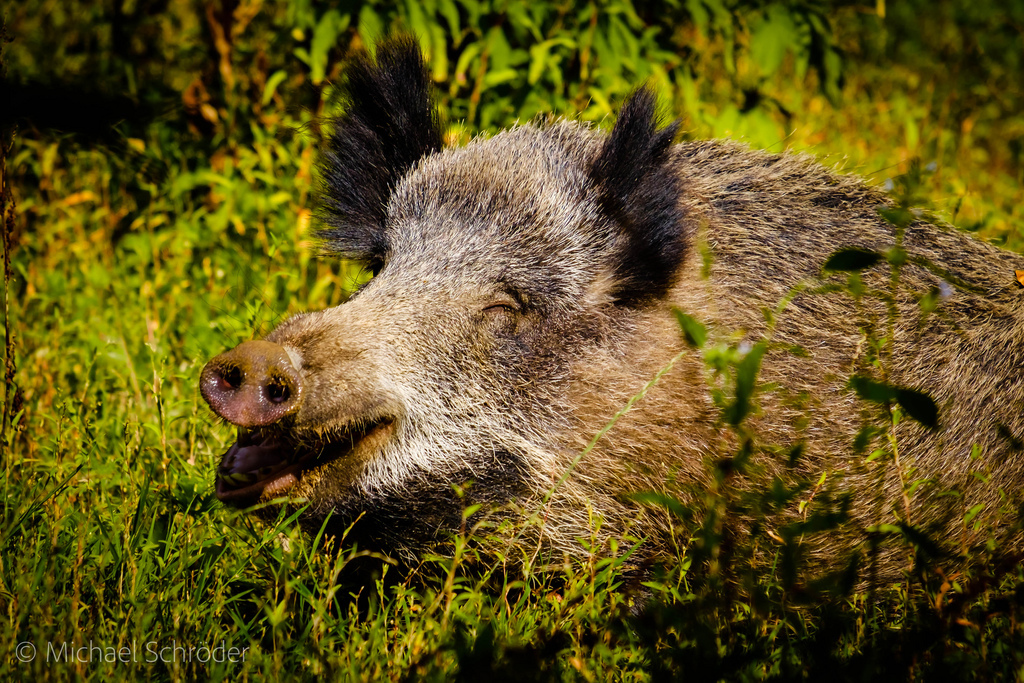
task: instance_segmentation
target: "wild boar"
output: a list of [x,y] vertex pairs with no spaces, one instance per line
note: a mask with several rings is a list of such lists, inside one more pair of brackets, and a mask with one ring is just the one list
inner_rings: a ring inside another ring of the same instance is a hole
[[[534,122],[446,149],[419,46],[407,39],[392,39],[348,69],[345,112],[332,122],[320,159],[322,238],[329,253],[366,263],[375,276],[340,307],[292,316],[264,339],[246,342],[210,361],[201,375],[202,395],[216,413],[238,427],[238,440],[223,457],[215,487],[220,500],[239,507],[282,497],[307,505],[306,520],[314,529],[329,516],[334,531],[355,524],[352,539],[407,560],[460,526],[464,507],[543,511],[543,530],[531,539],[560,554],[584,555],[579,538],[631,534],[648,539],[641,552],[655,558],[665,539],[666,516],[624,495],[634,491],[691,490],[710,483],[709,462],[730,452],[734,437],[708,385],[715,383],[699,350],[688,350],[675,311],[681,310],[706,324],[712,341],[741,347],[768,340],[749,428],[761,444],[804,449],[795,470],[823,490],[852,493],[849,521],[839,530],[808,542],[809,553],[832,556],[857,549],[868,526],[899,521],[933,534],[952,555],[979,541],[963,523],[965,512],[981,504],[986,520],[1020,499],[1024,477],[1024,292],[1013,277],[1024,258],[919,219],[900,227],[879,215],[892,201],[858,178],[835,173],[805,155],[765,153],[724,141],[673,142],[677,126],[658,127],[653,94],[641,88],[625,102],[610,134],[572,119]],[[878,408],[862,400],[849,384],[857,373],[925,393],[939,409],[936,429],[906,418],[888,425],[899,459],[870,460],[853,445]],[[829,256],[844,247],[905,256],[897,278],[886,260],[863,270],[862,285],[878,296],[857,296],[822,269]],[[787,471],[788,465],[761,448],[756,456],[764,482]],[[588,450],[590,440],[660,372],[659,380]],[[930,293],[936,310],[925,317],[919,302]],[[1020,535],[1006,530],[1002,541],[1020,545]],[[895,556],[883,566],[893,576],[900,566]]]

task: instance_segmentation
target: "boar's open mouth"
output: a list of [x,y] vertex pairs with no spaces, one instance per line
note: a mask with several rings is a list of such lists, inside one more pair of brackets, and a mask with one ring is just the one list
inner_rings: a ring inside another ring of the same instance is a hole
[[392,423],[391,419],[358,424],[352,424],[330,439],[312,442],[298,441],[285,434],[275,431],[239,429],[237,440],[224,455],[218,468],[215,493],[222,502],[241,507],[254,504],[261,499],[269,500],[282,495],[300,481],[304,471],[320,466],[329,461],[349,455],[366,442],[379,440],[370,437],[385,435]]

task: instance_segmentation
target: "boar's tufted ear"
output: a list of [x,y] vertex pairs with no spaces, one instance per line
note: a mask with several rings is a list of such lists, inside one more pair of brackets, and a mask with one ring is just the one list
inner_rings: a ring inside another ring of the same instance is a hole
[[618,225],[624,245],[617,264],[618,285],[616,295],[621,303],[629,305],[664,295],[671,285],[686,249],[678,178],[669,162],[671,144],[678,127],[678,121],[658,131],[655,110],[655,95],[645,86],[634,92],[624,104],[612,132],[593,162],[590,173],[598,192],[598,198],[602,211]]
[[411,37],[396,37],[379,44],[375,61],[364,55],[348,67],[341,96],[347,105],[343,114],[334,120],[321,153],[319,215],[327,227],[320,233],[328,250],[346,256],[374,260],[381,256],[384,248],[382,230],[387,202],[396,184],[420,158],[442,148],[442,128],[432,102],[430,78],[418,44]]

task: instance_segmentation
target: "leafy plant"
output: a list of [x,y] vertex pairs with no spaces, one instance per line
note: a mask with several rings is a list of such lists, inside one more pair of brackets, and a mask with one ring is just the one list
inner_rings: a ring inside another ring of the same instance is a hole
[[[666,116],[682,117],[686,137],[731,136],[765,147],[843,156],[854,169],[913,197],[889,216],[897,226],[922,202],[960,226],[1020,249],[1022,216],[1021,3],[844,3],[690,0],[658,4],[613,0],[578,3],[455,0],[311,3],[37,0],[5,6],[3,105],[0,109],[4,272],[5,376],[0,444],[0,672],[9,679],[379,678],[668,679],[705,673],[709,678],[866,677],[905,671],[924,677],[1021,678],[1021,563],[995,564],[971,581],[931,571],[916,583],[870,597],[849,593],[844,573],[805,581],[794,538],[839,524],[843,500],[821,501],[800,524],[782,527],[778,570],[766,577],[756,521],[778,513],[821,484],[791,474],[803,453],[760,442],[750,424],[758,409],[758,371],[769,351],[712,340],[697,320],[680,315],[681,329],[709,363],[724,427],[737,439],[708,469],[715,486],[693,506],[665,496],[636,499],[665,509],[679,522],[680,553],[639,587],[617,551],[556,573],[531,571],[513,576],[474,539],[496,531],[467,525],[457,555],[426,559],[414,577],[400,577],[381,559],[300,532],[293,517],[260,527],[218,505],[210,487],[213,469],[232,436],[202,406],[196,387],[203,361],[294,312],[339,304],[366,276],[358,264],[318,259],[310,210],[320,121],[334,112],[333,91],[349,58],[389,30],[411,30],[428,54],[451,144],[540,115],[578,116],[601,126],[630,90],[645,79],[657,89]],[[878,400],[861,439],[864,456],[892,468],[892,421],[929,413],[926,400],[883,376],[889,335],[873,332],[875,365],[858,370],[852,387]],[[895,278],[904,255],[897,249],[836,261],[836,285],[856,293],[862,268],[887,265]],[[753,493],[735,485],[763,454],[783,459],[790,474]],[[915,552],[928,545],[910,524],[876,528],[876,539]],[[208,648],[205,655],[147,661],[148,644]],[[138,661],[98,661],[89,644],[137,653]],[[46,660],[50,644],[90,656],[90,661]],[[920,293],[921,316],[935,315],[941,291]],[[965,528],[981,523],[982,511],[964,506]],[[19,660],[24,642],[38,648],[32,661]],[[753,529],[751,545],[738,544],[740,528]],[[346,583],[345,576],[374,574],[377,580]]]

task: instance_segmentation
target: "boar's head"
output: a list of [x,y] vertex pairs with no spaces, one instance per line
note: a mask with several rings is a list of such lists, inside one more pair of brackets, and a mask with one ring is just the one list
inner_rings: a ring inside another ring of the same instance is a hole
[[[556,482],[577,451],[567,434],[580,427],[580,370],[597,368],[632,364],[629,350],[643,326],[643,312],[662,298],[676,276],[689,234],[670,160],[674,127],[657,129],[652,94],[642,89],[627,101],[610,137],[570,120],[520,126],[456,149],[442,149],[441,125],[431,104],[429,79],[416,43],[399,39],[380,45],[376,60],[361,59],[347,73],[347,108],[333,124],[321,156],[321,214],[327,251],[368,264],[375,276],[342,306],[292,317],[262,340],[247,342],[211,360],[202,373],[201,392],[214,411],[239,428],[238,440],[225,455],[217,476],[217,495],[225,502],[242,506],[283,496],[309,504],[309,520],[331,517],[344,525],[362,515],[363,539],[393,550],[414,549],[442,529],[458,525],[464,504],[452,490],[469,482],[472,501],[496,505],[521,499]],[[596,422],[611,418],[606,405]]]

